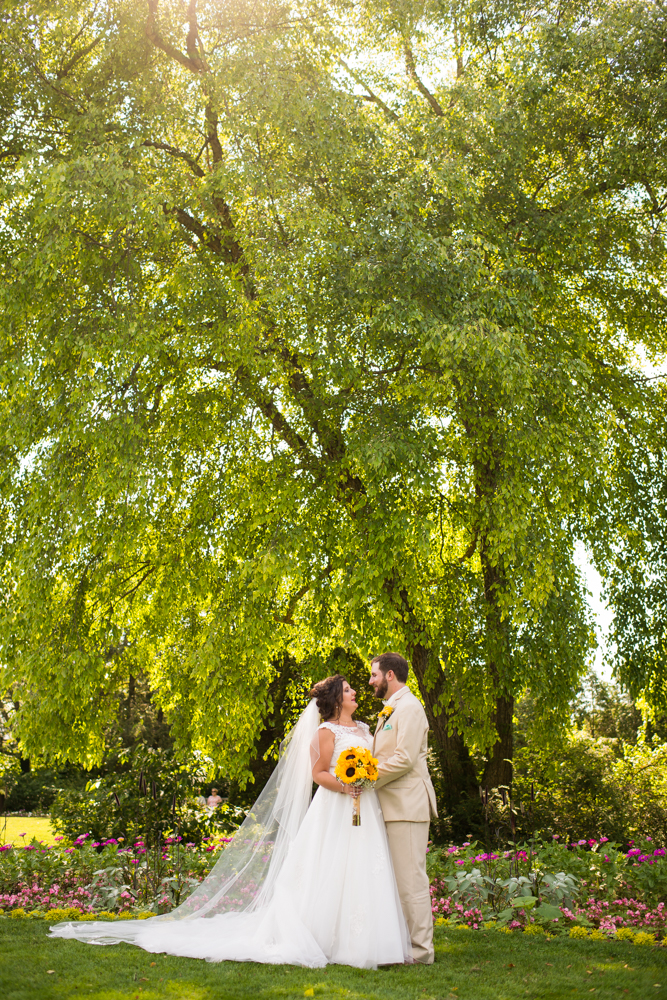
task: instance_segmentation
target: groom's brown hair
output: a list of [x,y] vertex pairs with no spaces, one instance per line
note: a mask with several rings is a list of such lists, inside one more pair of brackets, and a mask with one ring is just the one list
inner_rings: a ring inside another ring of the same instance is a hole
[[392,670],[397,680],[402,683],[406,683],[410,668],[408,661],[402,656],[395,652],[388,652],[372,658],[372,664],[377,663],[381,671],[385,675],[390,670]]

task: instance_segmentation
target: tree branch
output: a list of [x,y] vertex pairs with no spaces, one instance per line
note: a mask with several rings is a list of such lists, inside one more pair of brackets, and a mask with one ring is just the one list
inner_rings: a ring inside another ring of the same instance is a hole
[[276,617],[276,619],[280,624],[294,625],[293,614],[299,601],[301,600],[310,589],[310,584],[304,584],[289,600],[286,614]]
[[476,550],[479,532],[479,528],[476,527],[472,538],[466,550],[459,558],[459,564],[471,558]]
[[435,114],[441,117],[445,115],[441,106],[435,97],[428,89],[421,80],[417,73],[413,53],[411,47],[406,43],[404,47],[406,71],[407,75],[413,80],[418,89],[427,100]]
[[142,146],[158,149],[166,152],[173,157],[179,158],[185,161],[199,178],[205,177],[205,172],[191,155],[167,143],[146,140],[142,142]]
[[221,257],[225,258],[225,251],[219,236],[212,232],[203,224],[196,219],[183,209],[177,206],[170,207],[165,205],[163,209],[166,215],[174,216],[183,227],[186,230],[196,236],[201,244]]
[[[278,436],[303,462],[303,467],[315,475],[319,480],[321,473],[316,457],[311,451],[307,443],[291,425],[273,401],[254,380],[249,370],[245,365],[241,365],[234,373],[236,378],[241,384],[248,397],[257,407],[270,424]],[[225,374],[230,374],[229,366],[210,360],[206,363],[213,370]]]
[[387,117],[394,122],[398,122],[399,118],[393,110],[378,96],[374,93],[357,72],[351,69],[343,60],[339,58],[338,62],[360,86],[364,87],[367,93],[364,99],[371,101],[381,108]]
[[196,0],[189,0],[187,14],[189,29],[186,38],[186,49],[189,57],[192,62],[200,66],[200,72],[210,72],[209,68],[204,56],[203,46],[199,34],[196,7]]
[[214,164],[221,162],[223,158],[223,152],[218,133],[218,116],[210,102],[206,105],[205,114],[205,118],[207,126],[207,144],[211,149]]
[[[221,216],[226,235],[222,238],[179,206],[164,206],[163,211],[168,215],[173,215],[186,230],[195,235],[201,244],[223,259],[226,264],[237,267],[240,274],[248,278],[250,271],[247,262],[245,262],[243,249],[234,235],[234,226],[229,207],[222,199],[214,198],[213,203]],[[256,294],[253,285],[248,281],[246,291],[248,298],[254,299]]]
[[93,50],[99,43],[102,39],[100,35],[88,45],[81,49],[72,56],[68,62],[57,71],[56,75],[56,79],[60,80],[67,77],[76,64]]
[[667,206],[667,198],[665,198],[660,202],[657,197],[650,182],[646,178],[642,178],[641,182],[651,202],[652,207],[651,211],[651,215],[658,215],[662,214]]
[[[146,35],[153,44],[187,69],[194,73],[202,73],[208,70],[207,64],[201,60],[195,48],[195,58],[185,55],[175,47],[164,40],[157,29],[157,13],[159,0],[148,0],[149,13],[146,25]],[[187,10],[190,15],[190,8],[195,6],[192,2]],[[192,22],[190,21],[190,32],[192,29]],[[188,32],[188,40],[191,38]],[[195,20],[195,31],[196,29],[196,18]]]

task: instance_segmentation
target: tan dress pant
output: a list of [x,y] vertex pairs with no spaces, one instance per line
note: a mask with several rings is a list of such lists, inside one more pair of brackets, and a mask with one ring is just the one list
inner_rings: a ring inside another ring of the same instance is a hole
[[433,923],[428,876],[426,870],[426,851],[428,842],[429,822],[386,821],[386,829],[400,898],[412,943],[413,961],[430,965],[434,960],[433,937]]

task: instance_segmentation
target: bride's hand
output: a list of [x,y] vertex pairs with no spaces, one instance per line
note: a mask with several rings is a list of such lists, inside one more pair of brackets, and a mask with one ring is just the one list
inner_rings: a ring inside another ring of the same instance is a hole
[[355,798],[359,797],[361,795],[362,789],[352,786],[344,786],[342,790],[344,793],[349,795]]

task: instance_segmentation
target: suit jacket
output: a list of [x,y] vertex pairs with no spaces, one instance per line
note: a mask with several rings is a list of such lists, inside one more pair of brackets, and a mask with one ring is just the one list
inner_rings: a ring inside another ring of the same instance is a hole
[[428,822],[431,817],[437,817],[436,797],[427,766],[427,751],[428,723],[423,706],[408,688],[404,687],[398,690],[391,700],[394,710],[388,719],[379,720],[374,736],[373,753],[378,760],[378,778],[374,786],[378,793],[385,821]]

